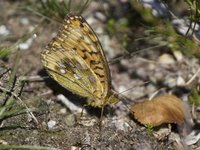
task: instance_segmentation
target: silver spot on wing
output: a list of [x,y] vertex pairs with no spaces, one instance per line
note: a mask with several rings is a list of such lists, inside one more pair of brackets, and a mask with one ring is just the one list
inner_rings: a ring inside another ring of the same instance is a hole
[[80,80],[82,78],[81,75],[77,74],[74,74],[74,77],[78,80]]

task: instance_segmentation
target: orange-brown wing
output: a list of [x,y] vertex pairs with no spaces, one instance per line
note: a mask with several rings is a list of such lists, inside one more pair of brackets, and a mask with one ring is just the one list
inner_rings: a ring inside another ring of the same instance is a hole
[[57,36],[51,41],[42,54],[42,61],[47,70],[52,77],[60,84],[73,92],[82,96],[90,97],[94,96],[98,98],[102,98],[106,97],[109,92],[110,88],[110,74],[107,62],[103,51],[99,41],[97,37],[86,21],[80,16],[73,15],[69,15],[64,21],[64,23]]

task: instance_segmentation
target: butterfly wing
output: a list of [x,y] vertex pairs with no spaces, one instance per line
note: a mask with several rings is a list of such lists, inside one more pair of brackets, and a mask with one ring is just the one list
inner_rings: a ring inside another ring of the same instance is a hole
[[110,74],[106,59],[103,51],[99,41],[97,37],[86,21],[80,16],[69,15],[64,21],[64,23],[57,36],[53,39],[42,53],[42,61],[45,67],[51,76],[60,84],[64,87],[73,92],[82,96],[87,97],[95,97],[101,99],[106,97],[109,92],[110,88]]

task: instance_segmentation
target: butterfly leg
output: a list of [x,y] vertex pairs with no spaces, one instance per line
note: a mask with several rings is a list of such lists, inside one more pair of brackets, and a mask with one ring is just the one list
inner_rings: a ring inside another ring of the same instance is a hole
[[99,123],[99,129],[101,133],[102,127],[102,123],[104,110],[104,106],[102,106],[101,109],[101,111]]
[[83,117],[83,114],[85,107],[90,106],[88,104],[84,104],[81,112],[80,118]]

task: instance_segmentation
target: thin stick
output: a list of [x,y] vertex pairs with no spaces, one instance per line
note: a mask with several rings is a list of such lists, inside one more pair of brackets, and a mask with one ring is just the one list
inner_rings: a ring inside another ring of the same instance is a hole
[[187,85],[188,85],[196,78],[200,71],[200,67],[197,71],[192,77],[186,84]]

